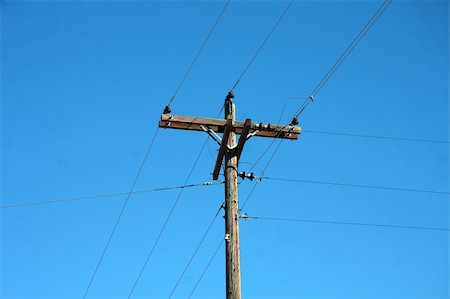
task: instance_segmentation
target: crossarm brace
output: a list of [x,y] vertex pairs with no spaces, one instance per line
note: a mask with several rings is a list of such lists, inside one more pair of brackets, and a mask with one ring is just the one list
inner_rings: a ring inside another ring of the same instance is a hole
[[220,147],[221,143],[222,140],[219,135],[218,135],[213,131],[207,127],[206,127],[202,125],[201,128],[214,140],[219,144]]
[[244,126],[239,139],[237,146],[237,156],[239,162],[239,160],[245,143],[248,139],[248,134],[251,127],[251,121],[250,119],[246,119],[245,123],[244,121]]
[[213,180],[217,180],[218,178],[223,159],[224,156],[228,147],[227,145],[230,134],[233,127],[233,123],[232,119],[227,119],[226,122],[225,129],[224,127],[224,132],[219,150],[213,174]]

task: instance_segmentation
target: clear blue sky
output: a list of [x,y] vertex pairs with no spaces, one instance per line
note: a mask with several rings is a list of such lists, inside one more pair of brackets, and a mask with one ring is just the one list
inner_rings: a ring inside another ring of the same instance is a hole
[[[87,1],[1,1],[1,205],[97,194],[129,191],[161,113],[225,3],[221,2]],[[305,131],[297,142],[283,142],[265,174],[273,177],[444,191],[449,191],[449,144],[405,141],[318,134],[307,131],[321,131],[449,141],[449,1],[394,1],[301,116],[300,124]],[[441,299],[449,297],[449,232],[258,220],[241,221],[242,294],[244,298],[298,298],[337,299],[412,298]],[[125,196],[63,203],[1,209],[1,298],[81,298],[121,208]],[[380,5],[381,1],[296,1],[235,91],[238,118],[276,123],[288,97],[306,97]],[[244,211],[254,216],[449,228],[449,195],[293,183],[265,180],[257,185]],[[216,117],[226,95],[286,5],[288,1],[231,1],[220,23],[171,107],[174,114]],[[91,288],[87,298],[126,298],[146,257],[179,191],[133,194]],[[223,199],[222,185],[186,189],[131,298],[167,298]],[[183,185],[207,135],[198,132],[160,130],[135,190]],[[221,213],[172,298],[186,298],[224,234]],[[222,247],[192,298],[224,298],[224,251]],[[189,181],[193,183],[211,181],[217,146],[210,141]],[[247,171],[271,141],[254,137],[247,144],[239,170]],[[303,100],[288,100],[282,122],[286,122]],[[246,199],[255,182],[243,181],[239,190],[241,202]],[[270,156],[269,152],[254,170],[258,176]]]

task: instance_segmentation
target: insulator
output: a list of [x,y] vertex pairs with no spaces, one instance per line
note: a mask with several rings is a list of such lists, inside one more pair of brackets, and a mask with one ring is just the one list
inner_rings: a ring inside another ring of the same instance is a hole
[[171,113],[171,109],[169,105],[165,106],[163,113],[163,114],[167,114]]

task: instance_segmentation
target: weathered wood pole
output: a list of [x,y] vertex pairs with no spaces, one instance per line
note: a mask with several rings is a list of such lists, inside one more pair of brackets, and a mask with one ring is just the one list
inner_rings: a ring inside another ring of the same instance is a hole
[[[225,230],[226,252],[226,299],[241,299],[240,262],[239,229],[238,187],[237,179],[238,177],[238,160],[236,146],[236,134],[232,130],[228,139],[228,143],[229,148],[226,152],[225,157],[225,168],[224,172],[225,178]],[[234,123],[235,119],[235,106],[232,100],[233,96],[230,92],[225,101],[225,119],[231,119]]]

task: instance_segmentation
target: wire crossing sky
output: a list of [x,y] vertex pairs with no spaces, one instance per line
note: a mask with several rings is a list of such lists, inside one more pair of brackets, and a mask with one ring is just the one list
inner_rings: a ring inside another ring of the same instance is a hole
[[294,0],[290,0],[280,16],[275,23],[272,28],[269,32],[266,37],[256,51],[236,81],[231,90],[232,91],[234,91],[238,85],[253,63],[258,55],[264,47],[275,30],[278,26],[279,24],[285,16],[291,6]]
[[393,0],[385,0],[378,10],[375,13],[368,21],[367,23],[356,36],[350,44],[334,64],[310,93],[309,96],[296,112],[294,118],[297,119],[300,115],[306,108],[310,102],[314,101],[317,95],[323,87],[353,50],[359,43],[383,13]]
[[363,226],[370,227],[387,228],[402,229],[417,230],[440,231],[450,231],[449,228],[426,227],[418,226],[394,225],[384,224],[364,223],[360,223],[340,221],[332,221],[312,219],[300,219],[290,218],[270,217],[250,216],[246,215],[242,217],[245,219],[268,220],[274,221],[295,222],[314,223],[327,224],[344,225]]
[[[241,218],[247,220],[266,220],[270,221],[293,222],[311,223],[318,224],[347,225],[353,226],[368,227],[391,229],[417,230],[428,231],[442,231],[446,232],[450,231],[450,228],[421,227],[415,226],[395,225],[383,224],[363,223],[359,223],[339,221],[316,220],[310,219],[298,219],[288,218],[272,217],[250,216],[246,214],[242,214]],[[198,279],[195,284],[189,296],[190,299],[193,294],[208,270],[210,265],[215,258],[217,254],[218,250],[223,244],[223,239],[222,241],[217,249],[213,253]]]
[[197,53],[194,58],[192,62],[189,66],[182,78],[176,89],[167,106],[169,108],[175,98],[179,91],[198,59],[200,55],[206,46],[209,40],[215,29],[219,23],[228,6],[231,0],[227,0],[229,1],[226,1],[215,22],[211,28],[208,34]]
[[124,201],[119,213],[114,223],[114,225],[110,233],[106,243],[102,251],[99,259],[97,263],[87,286],[84,292],[83,298],[86,298],[97,273],[110,244],[113,237],[122,217],[130,198],[133,193],[134,189],[143,169],[158,133],[159,128],[157,128],[151,139],[142,161],[141,162],[136,175],[135,176],[133,182],[125,200]]
[[[112,193],[92,195],[68,198],[56,199],[29,202],[25,203],[14,203],[3,205],[2,204],[1,208],[11,208],[28,206],[48,204],[68,202],[76,201],[81,200],[95,199],[109,197],[115,197],[123,195],[128,195],[128,192],[115,192],[117,193]],[[166,191],[177,189],[182,189],[196,187],[202,187],[223,184],[223,182],[205,182],[201,183],[193,184],[181,185],[183,186],[166,187],[150,189],[134,191],[133,190],[132,194]]]
[[[160,130],[131,191],[113,196],[112,190],[129,190],[169,96],[175,95],[177,114],[215,118],[228,92],[243,73],[235,92],[237,119],[251,118],[255,122],[284,123],[283,114],[295,113],[311,93],[311,88],[319,87],[321,100],[301,115],[300,125],[304,131],[294,143],[254,137],[245,145],[238,171],[275,179],[263,179],[261,182],[242,180],[239,185],[240,202],[249,216],[277,218],[241,221],[242,294],[246,298],[449,298],[449,232],[416,228],[448,229],[449,205],[449,1],[3,1],[1,6],[1,108],[2,141],[1,233],[2,270],[0,298],[224,298],[223,188],[201,188],[198,182],[211,182],[217,146],[211,143],[212,154],[199,150],[207,137],[204,132]],[[103,200],[77,199],[73,195],[104,196]],[[119,217],[124,201],[131,194],[124,213]],[[87,293],[86,290],[96,265],[99,265]],[[364,24],[374,24],[364,32]],[[16,203],[20,208],[5,207]]]

